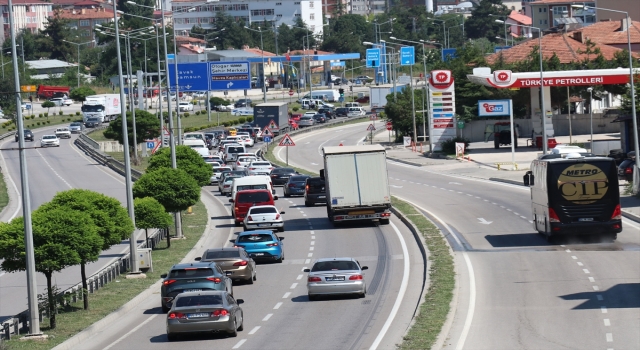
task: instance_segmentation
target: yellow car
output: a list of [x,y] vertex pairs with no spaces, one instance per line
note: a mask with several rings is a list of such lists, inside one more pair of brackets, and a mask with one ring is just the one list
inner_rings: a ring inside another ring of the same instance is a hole
[[229,136],[237,136],[237,130],[234,128],[229,128]]

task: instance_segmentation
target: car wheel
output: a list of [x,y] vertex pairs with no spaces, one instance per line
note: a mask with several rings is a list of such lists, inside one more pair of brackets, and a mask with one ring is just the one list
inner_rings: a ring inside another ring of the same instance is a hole
[[254,282],[254,277],[251,277],[245,281],[247,285],[248,284],[253,284]]
[[258,280],[257,279],[257,274],[255,271],[252,279],[254,281]]
[[244,326],[243,317],[242,320],[240,327],[239,326],[237,330],[239,331],[243,331],[244,330]]
[[167,333],[167,338],[169,342],[172,342],[177,340],[177,335],[169,333]]
[[278,227],[278,232],[285,232],[285,230],[284,226],[279,228]]
[[283,255],[278,259],[275,261],[278,263],[282,263],[282,262],[284,259],[284,255]]
[[312,206],[312,203],[308,201],[305,201],[305,206],[308,207]]
[[171,309],[167,307],[163,304],[162,305],[162,312],[164,313],[166,313]]
[[311,294],[308,294],[308,298],[311,302],[312,301],[316,300],[316,296]]
[[230,331],[229,334],[230,337],[237,337],[238,333],[236,332],[238,331],[236,321],[234,320],[233,326],[233,330]]

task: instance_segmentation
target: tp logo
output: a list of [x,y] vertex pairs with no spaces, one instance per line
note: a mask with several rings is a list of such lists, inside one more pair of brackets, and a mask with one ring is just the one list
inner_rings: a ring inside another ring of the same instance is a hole
[[491,113],[496,113],[500,112],[500,113],[504,112],[504,109],[502,105],[494,105],[487,103],[485,103],[482,105],[486,112]]
[[433,84],[436,85],[446,85],[451,84],[452,80],[451,73],[451,71],[447,70],[433,70],[431,74]]
[[507,85],[511,83],[512,76],[512,72],[509,70],[497,70],[495,71],[494,72],[494,80],[497,85]]

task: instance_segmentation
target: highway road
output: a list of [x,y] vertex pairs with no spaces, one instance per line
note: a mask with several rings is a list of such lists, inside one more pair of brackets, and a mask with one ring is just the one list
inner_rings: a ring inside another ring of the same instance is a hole
[[[441,228],[455,251],[457,270],[457,293],[454,311],[441,336],[444,349],[640,349],[640,224],[624,219],[622,232],[615,243],[590,242],[575,240],[551,245],[532,229],[529,189],[519,186],[481,180],[458,175],[435,166],[416,167],[389,161],[390,186],[393,194],[416,205]],[[295,147],[289,150],[289,164],[316,171],[322,168],[321,146],[362,144],[369,121],[345,127],[341,130],[322,130],[294,137]],[[284,159],[284,151],[276,149],[276,156]]]

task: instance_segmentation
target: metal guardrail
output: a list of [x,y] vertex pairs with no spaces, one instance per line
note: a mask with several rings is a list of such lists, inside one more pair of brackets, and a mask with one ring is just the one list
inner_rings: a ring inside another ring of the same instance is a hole
[[[119,276],[130,269],[130,251],[87,278],[88,293],[93,293],[114,280]],[[88,155],[102,164],[123,175],[124,173],[124,164],[99,151],[99,144],[88,136],[86,130],[76,139],[75,144]],[[28,331],[28,320],[29,310],[25,310],[19,314],[0,320],[0,339],[10,339],[12,335]],[[61,305],[67,305],[82,300],[83,289],[81,281],[79,283],[59,293],[55,298],[59,301]],[[143,242],[138,245],[138,249],[143,248],[154,248],[167,236],[167,229],[156,229],[149,232],[149,240]],[[40,303],[39,308],[39,318],[41,322],[47,315],[47,311]],[[132,180],[136,180],[143,174],[139,171],[132,169]],[[0,135],[0,140],[12,136],[16,132],[11,132]],[[103,129],[104,127],[88,130],[91,132]]]

